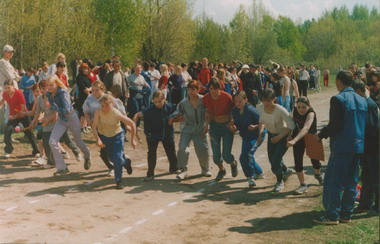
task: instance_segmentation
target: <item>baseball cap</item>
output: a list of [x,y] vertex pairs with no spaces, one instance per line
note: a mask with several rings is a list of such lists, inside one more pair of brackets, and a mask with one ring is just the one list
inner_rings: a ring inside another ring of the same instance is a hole
[[13,47],[12,46],[7,44],[8,45],[6,45],[3,47],[3,51],[10,52],[14,52],[15,51]]
[[249,66],[246,64],[245,63],[242,67],[242,69],[249,69]]

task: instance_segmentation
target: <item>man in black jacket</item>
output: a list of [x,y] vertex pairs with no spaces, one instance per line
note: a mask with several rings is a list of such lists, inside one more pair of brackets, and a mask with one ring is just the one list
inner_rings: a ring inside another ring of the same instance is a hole
[[249,72],[245,73],[242,73],[241,78],[241,79],[243,83],[243,89],[247,95],[248,100],[252,105],[256,107],[259,102],[259,97],[261,96],[263,89],[261,85],[261,80],[258,71],[258,66],[256,65],[250,64],[249,67]]
[[113,90],[113,91],[117,90],[121,92],[118,93],[121,94],[121,97],[116,97],[120,99],[124,102],[124,104],[129,95],[129,86],[123,72],[121,72],[121,62],[117,60],[113,61],[113,66],[114,70],[107,73],[104,79],[104,83],[107,90],[108,91]]

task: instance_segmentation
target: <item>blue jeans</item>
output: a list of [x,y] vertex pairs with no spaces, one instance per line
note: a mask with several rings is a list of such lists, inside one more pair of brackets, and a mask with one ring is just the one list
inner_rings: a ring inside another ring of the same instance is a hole
[[124,135],[125,137],[124,131],[123,131],[112,137],[107,137],[105,136],[100,134],[100,137],[104,145],[108,156],[110,160],[114,165],[114,169],[115,179],[116,182],[121,182],[122,180],[122,168],[127,166],[124,154]]
[[252,139],[242,138],[242,145],[241,154],[239,159],[244,173],[246,177],[253,177],[255,176],[263,173],[262,169],[256,161],[254,157],[254,154],[260,145],[257,144],[257,139]]
[[285,98],[282,102],[282,105],[290,114],[291,110],[291,100],[290,96],[285,96]]
[[[231,153],[234,135],[233,134],[226,126],[229,122],[220,123],[213,121],[210,124],[210,129],[209,133],[210,133],[211,146],[213,154],[213,160],[215,164],[219,165],[223,163],[223,160],[230,164],[234,162],[234,157]],[[223,140],[223,144],[221,144],[222,139]],[[221,151],[221,147],[222,145],[222,149]]]
[[360,156],[359,154],[341,153],[335,153],[333,150],[330,155],[324,179],[323,200],[323,205],[327,212],[327,217],[331,220],[339,220],[339,218],[347,219],[351,219],[356,195],[356,186],[358,182],[358,175]]
[[273,134],[268,132],[268,142],[267,146],[268,156],[271,166],[271,168],[272,172],[276,175],[281,175],[285,170],[286,172],[287,168],[283,161],[283,157],[287,150],[286,142],[287,143],[286,137],[282,138],[281,140],[276,143],[271,143],[271,138],[275,137],[278,134]]
[[283,102],[282,104],[282,96],[278,96],[276,97],[277,99],[278,104],[282,106]]

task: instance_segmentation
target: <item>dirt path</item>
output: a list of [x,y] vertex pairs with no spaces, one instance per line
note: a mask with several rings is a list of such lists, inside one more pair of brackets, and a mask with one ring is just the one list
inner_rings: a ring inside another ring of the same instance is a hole
[[[199,177],[200,169],[192,147],[189,166],[190,180],[179,182],[175,179],[175,175],[167,175],[168,163],[161,145],[159,148],[156,180],[152,182],[141,182],[142,177],[146,175],[146,146],[145,142],[132,152],[127,142],[126,151],[133,159],[134,171],[133,176],[128,176],[124,171],[124,182],[126,186],[122,191],[114,190],[114,179],[106,176],[107,172],[94,145],[90,145],[93,153],[93,165],[89,172],[84,171],[82,163],[77,163],[74,159],[68,160],[72,174],[58,179],[52,176],[54,169],[38,169],[30,166],[31,158],[18,157],[8,160],[0,159],[0,210],[1,214],[0,225],[0,243],[276,243],[280,241],[287,243],[302,243],[299,229],[311,228],[311,217],[314,213],[313,208],[320,200],[321,188],[312,176],[312,168],[309,160],[305,158],[306,179],[310,186],[309,193],[303,196],[294,196],[291,192],[299,185],[296,176],[291,177],[286,184],[285,191],[279,194],[271,194],[275,178],[271,172],[266,152],[266,142],[256,151],[256,159],[266,172],[266,179],[257,181],[258,186],[254,189],[248,189],[246,180],[241,169],[237,178],[232,178],[228,171],[226,179],[216,184],[214,180],[218,169],[212,164],[213,178]],[[337,92],[332,89],[323,92],[310,95],[313,106],[317,112],[319,125],[326,124],[328,118],[329,98]],[[236,134],[234,143],[233,152],[236,158],[240,156],[241,140]],[[292,148],[286,153],[285,161],[288,166],[293,166]],[[16,154],[22,155],[24,150],[18,149]],[[325,141],[326,150],[329,144]],[[175,135],[178,142],[179,135]]]

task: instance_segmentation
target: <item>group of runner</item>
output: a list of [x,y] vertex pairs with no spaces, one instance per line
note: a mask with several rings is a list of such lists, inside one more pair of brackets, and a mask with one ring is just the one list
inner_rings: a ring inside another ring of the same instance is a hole
[[[13,47],[6,45],[3,50],[4,56],[0,63],[0,70],[5,78],[2,84],[3,93],[0,105],[8,104],[7,122],[4,137],[6,158],[10,157],[13,150],[11,134],[21,122],[25,133],[33,148],[32,154],[40,158],[36,162],[46,168],[57,167],[54,175],[59,176],[70,173],[64,160],[66,153],[60,142],[65,142],[72,150],[78,162],[82,160],[86,171],[91,167],[91,152],[81,137],[81,132],[92,133],[100,152],[101,158],[109,170],[109,175],[114,175],[117,189],[123,189],[122,174],[123,166],[130,175],[133,171],[131,161],[124,151],[125,136],[129,130],[131,147],[135,148],[139,139],[137,132],[142,118],[148,149],[148,170],[144,181],[154,181],[158,143],[162,143],[169,161],[169,172],[175,174],[179,180],[185,180],[188,176],[189,142],[194,141],[194,148],[200,164],[200,173],[207,178],[213,176],[210,170],[208,134],[214,163],[219,168],[215,180],[220,182],[226,174],[226,169],[223,163],[229,164],[233,178],[238,175],[237,161],[231,152],[235,133],[238,131],[242,139],[242,146],[239,160],[249,187],[256,187],[256,181],[266,176],[255,158],[255,152],[267,136],[268,158],[277,181],[272,192],[281,192],[287,180],[295,171],[301,184],[294,192],[299,195],[308,191],[303,169],[303,158],[305,150],[304,136],[308,133],[317,135],[317,116],[307,96],[307,92],[313,66],[307,71],[305,64],[298,67],[283,66],[273,62],[271,67],[234,62],[230,65],[209,63],[206,57],[200,61],[176,66],[170,63],[142,62],[137,59],[133,68],[122,71],[120,58],[116,56],[106,62],[95,65],[88,59],[71,61],[73,77],[73,87],[69,86],[65,55],[58,53],[56,63],[49,66],[45,63],[38,74],[33,74],[33,69],[28,70],[19,83],[20,77],[9,62],[13,54]],[[379,74],[371,65],[365,74],[360,75],[358,70],[352,72],[353,78],[364,85],[366,91],[376,100],[379,96]],[[289,147],[293,147],[295,170],[288,168],[282,159]],[[324,181],[319,160],[311,159],[315,178],[322,186]],[[177,152],[174,138],[174,123],[180,123],[180,138]],[[38,148],[33,131],[37,127],[37,140],[41,140],[41,146]],[[324,85],[328,85],[328,77],[324,75]],[[8,70],[4,72],[4,64]]]

